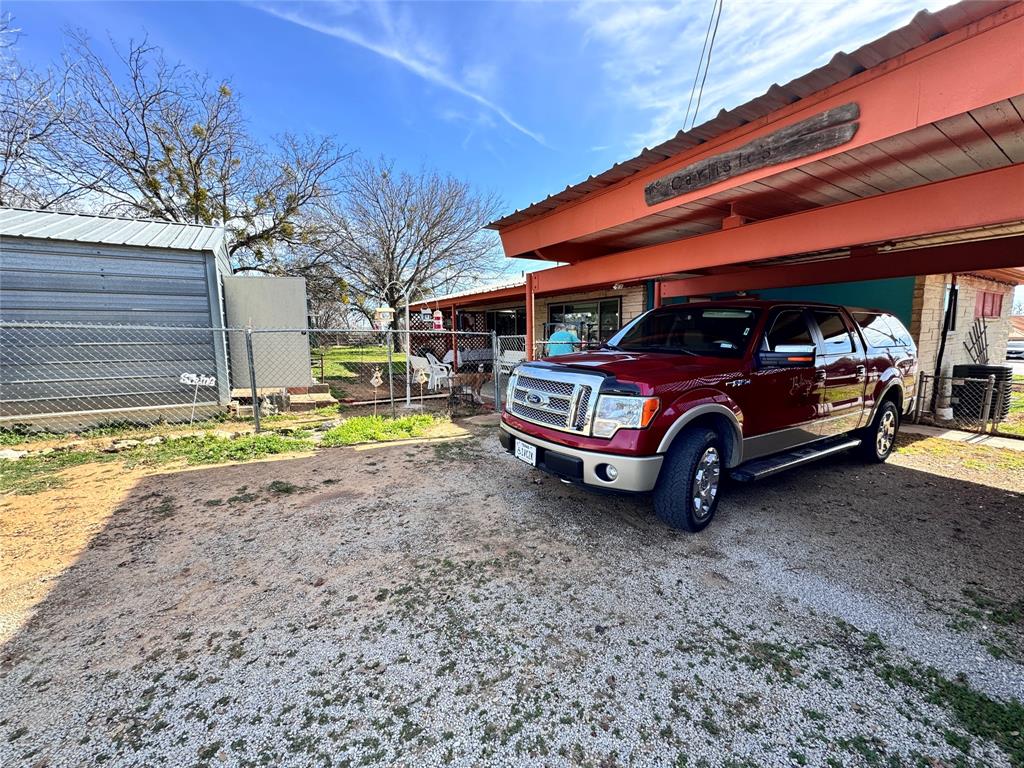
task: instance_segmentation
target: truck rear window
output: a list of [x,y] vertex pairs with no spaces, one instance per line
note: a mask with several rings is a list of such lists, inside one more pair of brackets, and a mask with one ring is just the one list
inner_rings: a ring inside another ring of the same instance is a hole
[[758,312],[752,309],[720,307],[699,309],[679,306],[661,308],[644,315],[610,340],[607,346],[625,351],[678,353],[718,357],[738,358],[742,356],[754,331]]
[[852,313],[855,320],[861,328],[868,344],[876,348],[888,348],[900,346],[913,347],[913,341],[909,333],[900,321],[895,317],[886,313],[858,311]]

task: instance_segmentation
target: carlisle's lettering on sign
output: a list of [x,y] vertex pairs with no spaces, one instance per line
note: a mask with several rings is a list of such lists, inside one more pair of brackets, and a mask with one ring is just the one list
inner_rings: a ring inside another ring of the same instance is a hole
[[839,146],[851,140],[858,130],[859,106],[854,102],[826,111],[755,140],[736,149],[699,161],[652,182],[645,187],[645,201],[649,206],[751,171],[786,162]]
[[179,383],[197,387],[200,386],[211,387],[216,386],[216,378],[213,376],[191,373],[181,373],[179,379]]

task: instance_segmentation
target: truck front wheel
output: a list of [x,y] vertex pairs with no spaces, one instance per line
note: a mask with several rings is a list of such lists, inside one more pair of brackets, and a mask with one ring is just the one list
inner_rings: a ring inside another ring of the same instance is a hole
[[653,493],[655,512],[661,520],[673,527],[695,532],[702,530],[711,522],[717,507],[723,468],[722,442],[714,430],[702,428],[691,428],[681,433],[673,443],[667,454]]

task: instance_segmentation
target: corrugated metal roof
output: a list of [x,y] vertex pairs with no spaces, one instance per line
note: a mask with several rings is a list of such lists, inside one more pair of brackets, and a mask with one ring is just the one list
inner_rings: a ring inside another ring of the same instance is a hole
[[191,251],[216,252],[225,245],[225,231],[223,227],[150,220],[8,208],[0,208],[0,237],[14,237],[161,248]]
[[563,204],[580,198],[594,191],[606,188],[644,169],[750,122],[875,66],[999,11],[1020,0],[963,0],[933,14],[926,10],[919,11],[908,25],[896,29],[848,54],[839,50],[826,65],[809,72],[783,86],[772,84],[765,93],[730,110],[723,109],[712,119],[688,131],[680,131],[671,139],[653,148],[644,148],[636,157],[614,165],[607,170],[533,204],[489,224],[487,228],[500,230],[546,213]]
[[410,307],[417,307],[429,304],[442,303],[453,299],[481,295],[485,295],[492,292],[514,288],[525,287],[526,281],[525,277],[521,277],[500,282],[497,282],[440,296],[436,296],[415,301],[410,302]]

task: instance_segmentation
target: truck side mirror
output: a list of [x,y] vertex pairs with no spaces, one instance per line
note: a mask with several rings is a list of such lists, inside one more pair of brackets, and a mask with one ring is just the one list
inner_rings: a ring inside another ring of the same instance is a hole
[[760,367],[765,368],[794,367],[813,367],[816,359],[816,347],[812,345],[780,345],[773,351],[762,350],[757,353],[757,359]]

